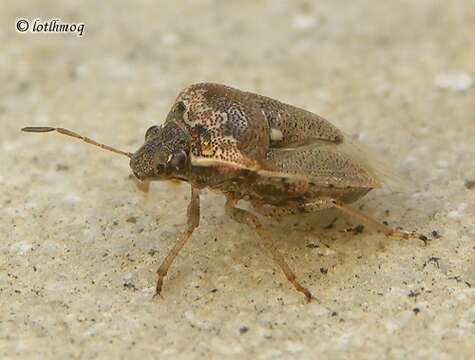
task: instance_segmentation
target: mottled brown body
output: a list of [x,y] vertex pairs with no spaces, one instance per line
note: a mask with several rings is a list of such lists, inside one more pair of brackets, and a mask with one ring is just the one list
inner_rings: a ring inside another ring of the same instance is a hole
[[331,123],[317,115],[270,98],[218,84],[203,83],[189,86],[179,94],[162,126],[153,126],[147,130],[144,145],[132,155],[96,142],[68,130],[59,128],[37,127],[22,129],[31,132],[45,132],[54,130],[126,156],[130,158],[130,166],[136,178],[146,183],[155,180],[171,180],[176,179],[190,183],[192,190],[188,213],[188,226],[159,268],[156,295],[160,294],[164,278],[173,261],[198,225],[200,216],[199,193],[201,189],[206,188],[223,193],[227,198],[226,213],[239,222],[253,226],[290,282],[310,300],[312,296],[309,290],[302,286],[261,225],[257,216],[251,212],[235,207],[240,199],[249,200],[257,212],[272,215],[308,212],[334,207],[372,226],[387,235],[408,236],[403,233],[390,229],[347,206],[374,188],[382,186],[385,181],[393,183],[396,177]]
[[[163,127],[164,131],[179,126],[189,139],[190,162],[188,172],[180,174],[179,178],[185,179],[198,189],[206,187],[226,193],[232,193],[251,202],[282,206],[289,200],[307,202],[313,199],[328,196],[344,202],[353,202],[373,188],[381,185],[378,179],[349,155],[338,150],[346,140],[341,131],[324,119],[309,112],[260,95],[245,92],[222,85],[205,83],[193,85],[182,91],[176,99],[177,104],[183,104],[182,110],[176,105],[171,110]],[[152,159],[157,153],[157,147],[164,144],[163,136],[158,139],[149,138],[141,151],[133,157],[132,167],[144,169],[137,177],[144,177],[143,173],[155,168]],[[178,137],[167,136],[171,141]]]

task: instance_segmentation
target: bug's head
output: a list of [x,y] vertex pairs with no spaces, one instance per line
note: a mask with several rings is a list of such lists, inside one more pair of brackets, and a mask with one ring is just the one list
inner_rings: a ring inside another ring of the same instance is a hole
[[178,179],[186,180],[190,166],[189,155],[190,148],[189,141],[189,137],[185,131],[174,122],[168,122],[161,126],[153,126],[148,129],[145,135],[145,141],[144,145],[131,155],[130,166],[134,175],[140,180],[155,180]]
[[130,166],[134,175],[140,180],[158,180],[177,179],[186,181],[191,167],[189,158],[190,152],[190,136],[181,123],[186,109],[184,102],[178,101],[172,108],[163,126],[153,126],[148,129],[145,135],[145,144],[134,153],[131,153],[123,151],[105,144],[99,143],[89,138],[67,129],[47,126],[31,126],[22,128],[22,131],[36,133],[57,132],[64,135],[79,139],[87,143],[118,154],[128,157],[130,160]]

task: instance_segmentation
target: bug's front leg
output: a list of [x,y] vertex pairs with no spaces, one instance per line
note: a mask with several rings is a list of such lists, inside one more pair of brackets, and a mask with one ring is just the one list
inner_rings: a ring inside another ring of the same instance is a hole
[[166,276],[171,265],[183,247],[191,236],[195,228],[199,227],[200,211],[200,207],[199,190],[193,187],[191,189],[191,197],[190,202],[188,206],[187,213],[187,227],[166,257],[162,262],[157,272],[158,277],[156,287],[156,291],[154,297],[155,298],[160,295],[163,283],[164,277]]
[[227,214],[237,222],[246,224],[254,228],[265,245],[270,252],[274,260],[279,266],[289,281],[290,281],[297,291],[302,292],[305,296],[308,303],[314,298],[310,291],[299,283],[295,274],[289,266],[282,255],[276,247],[268,234],[264,229],[257,216],[249,211],[235,207],[237,201],[229,196],[225,206],[226,215]]
[[141,181],[137,179],[134,175],[130,174],[129,177],[130,180],[133,181],[139,191],[143,192],[144,194],[148,194],[150,189],[150,181]]

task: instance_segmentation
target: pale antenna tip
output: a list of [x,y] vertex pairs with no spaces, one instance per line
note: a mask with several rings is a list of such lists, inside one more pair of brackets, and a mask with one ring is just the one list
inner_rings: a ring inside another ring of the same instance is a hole
[[31,127],[24,127],[20,130],[22,131],[27,132],[51,132],[55,130],[55,128],[51,127],[29,126]]

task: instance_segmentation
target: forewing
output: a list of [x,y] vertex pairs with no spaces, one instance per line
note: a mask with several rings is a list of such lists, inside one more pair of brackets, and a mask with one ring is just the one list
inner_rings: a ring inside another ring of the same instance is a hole
[[181,92],[177,99],[185,103],[187,111],[179,118],[172,111],[167,120],[183,124],[187,129],[191,138],[192,164],[202,166],[219,166],[226,163],[225,168],[245,168],[254,171],[259,170],[262,176],[277,177],[305,177],[311,182],[318,185],[332,187],[374,188],[386,185],[396,190],[403,190],[407,184],[383,161],[379,160],[378,156],[353,140],[324,118],[307,111],[261,95],[242,91],[219,84],[204,83],[192,85]]
[[310,183],[322,186],[344,188],[350,187],[359,188],[375,188],[387,186],[394,190],[400,191],[407,188],[407,183],[397,175],[382,161],[364,146],[350,139],[347,135],[343,135],[343,141],[336,143],[325,141],[316,141],[305,146],[291,147],[270,150],[267,157],[266,169],[275,174],[281,173],[282,175],[289,174],[307,176]]
[[406,178],[396,171],[394,165],[389,159],[385,159],[377,150],[371,149],[365,145],[353,139],[347,134],[343,133],[344,137],[344,141],[340,144],[330,145],[328,146],[335,148],[335,151],[351,157],[353,161],[362,165],[371,176],[378,180],[381,186],[399,192],[413,191],[414,185]]
[[258,94],[248,93],[261,110],[266,119],[270,129],[270,144],[271,148],[283,148],[308,145],[316,141],[324,141],[334,143],[340,143],[343,139],[343,135],[340,130],[328,121],[318,115],[291,105]]

